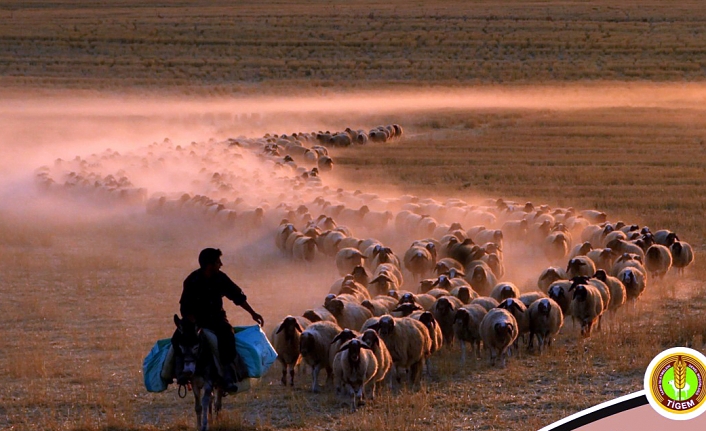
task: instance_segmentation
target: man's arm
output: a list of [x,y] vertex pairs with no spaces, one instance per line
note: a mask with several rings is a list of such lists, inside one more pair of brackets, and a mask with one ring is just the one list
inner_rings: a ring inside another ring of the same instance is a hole
[[265,325],[264,324],[264,320],[262,316],[253,310],[249,303],[246,301],[240,304],[240,306],[244,309],[249,312],[254,321],[255,321],[261,326]]

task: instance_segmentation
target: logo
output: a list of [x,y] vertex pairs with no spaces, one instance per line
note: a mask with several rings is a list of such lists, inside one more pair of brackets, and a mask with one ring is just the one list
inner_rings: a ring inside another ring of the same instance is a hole
[[644,382],[647,399],[654,409],[663,416],[675,420],[687,420],[698,416],[706,410],[706,385],[704,381],[706,377],[706,357],[696,350],[678,347],[666,350],[653,359],[647,369]]

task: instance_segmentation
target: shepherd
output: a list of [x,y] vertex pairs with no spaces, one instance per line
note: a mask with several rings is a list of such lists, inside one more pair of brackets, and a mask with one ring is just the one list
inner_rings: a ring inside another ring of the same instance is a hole
[[[194,324],[199,328],[209,330],[214,334],[217,341],[214,351],[214,360],[221,362],[215,364],[222,380],[222,389],[228,393],[233,393],[238,391],[235,370],[236,348],[233,328],[227,318],[223,305],[223,297],[227,298],[250,313],[252,319],[260,325],[264,325],[264,318],[254,310],[247,301],[247,297],[239,286],[220,270],[222,266],[221,258],[222,254],[221,249],[207,248],[201,251],[198,258],[200,268],[192,272],[183,282],[183,289],[180,301],[180,312],[183,318]],[[176,330],[172,338],[172,344],[174,349],[177,384],[186,385],[190,379],[189,370],[184,370],[184,358],[179,348],[179,341],[180,331]]]

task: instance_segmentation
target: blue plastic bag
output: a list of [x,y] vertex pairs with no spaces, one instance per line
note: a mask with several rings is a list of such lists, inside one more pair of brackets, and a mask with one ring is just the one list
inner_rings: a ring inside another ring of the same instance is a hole
[[240,355],[247,370],[248,377],[253,378],[261,378],[277,359],[277,353],[258,324],[250,326],[242,326],[234,327],[236,346],[236,351]]
[[149,353],[145,358],[143,362],[143,373],[145,388],[150,392],[161,392],[167,389],[169,382],[162,379],[161,374],[164,363],[171,345],[171,338],[158,340]]

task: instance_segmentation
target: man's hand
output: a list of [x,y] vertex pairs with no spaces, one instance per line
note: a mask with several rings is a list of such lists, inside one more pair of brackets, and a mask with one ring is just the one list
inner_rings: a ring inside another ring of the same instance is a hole
[[259,314],[257,312],[253,311],[251,314],[252,317],[254,321],[258,323],[261,327],[264,325],[264,321],[263,317]]

